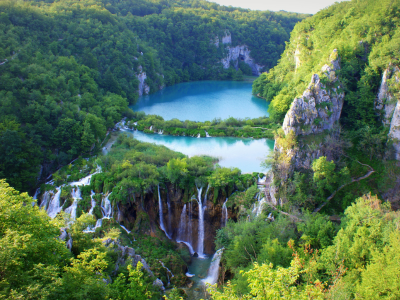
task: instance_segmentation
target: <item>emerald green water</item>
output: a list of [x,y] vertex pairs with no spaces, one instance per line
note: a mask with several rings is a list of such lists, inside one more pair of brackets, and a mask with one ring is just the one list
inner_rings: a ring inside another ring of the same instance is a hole
[[220,81],[199,81],[178,84],[167,88],[150,95],[140,97],[138,103],[130,108],[136,111],[143,111],[147,114],[154,114],[162,116],[166,121],[175,118],[180,120],[203,121],[212,120],[216,118],[226,119],[230,117],[241,118],[256,118],[262,116],[268,116],[267,112],[268,104],[265,100],[252,96],[252,82]]
[[173,150],[180,152],[189,156],[202,155],[207,155],[219,158],[219,165],[226,167],[236,167],[241,169],[242,173],[261,172],[265,171],[260,165],[270,151],[272,151],[274,146],[274,140],[258,139],[226,137],[218,137],[200,138],[177,136],[173,136],[154,134],[147,134],[139,131],[135,131],[131,132],[136,139],[145,142],[154,143],[159,145],[163,145]]

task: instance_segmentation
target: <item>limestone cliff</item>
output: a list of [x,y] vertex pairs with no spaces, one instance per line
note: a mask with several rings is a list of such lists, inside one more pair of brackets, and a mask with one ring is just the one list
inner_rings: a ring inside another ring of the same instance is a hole
[[393,139],[394,143],[395,156],[397,160],[400,160],[400,99],[398,95],[398,91],[400,78],[400,69],[397,67],[389,66],[384,72],[382,78],[381,84],[376,102],[376,108],[383,113],[383,117],[382,121],[385,125],[390,126],[389,137]]
[[215,47],[219,48],[220,41],[223,45],[227,44],[231,44],[232,42],[232,40],[230,32],[227,29],[224,34],[221,39],[221,41],[218,35],[212,40],[210,42],[215,45]]
[[[254,60],[250,55],[250,51],[248,45],[239,45],[234,47],[230,45],[226,47],[227,53],[226,57],[221,60],[221,62],[224,68],[227,69],[230,67],[230,64],[232,61],[236,69],[238,69],[239,60],[241,60],[251,67],[253,75],[258,76],[260,75],[264,67],[264,66],[257,64]],[[230,33],[227,30],[222,38],[222,44],[232,44],[232,38]],[[219,39],[217,36],[214,42],[217,47],[219,47]]]
[[146,83],[145,81],[147,78],[146,72],[143,72],[143,70],[142,66],[139,66],[138,69],[138,74],[135,76],[137,77],[139,81],[139,85],[138,90],[139,96],[141,96],[144,94],[148,94],[150,90],[150,88]]
[[317,74],[313,74],[309,85],[301,97],[295,98],[290,108],[285,117],[283,124],[283,129],[286,135],[292,130],[298,135],[304,135],[320,133],[326,130],[331,130],[340,117],[344,99],[344,95],[341,84],[336,76],[336,71],[339,66],[337,60],[331,62],[331,65],[324,65],[321,70],[321,76]]
[[[336,49],[330,56],[330,63],[323,66],[321,70],[321,75],[313,74],[309,85],[301,97],[295,98],[290,108],[285,117],[282,128],[286,136],[292,135],[299,136],[296,143],[288,144],[285,137],[278,138],[275,142],[274,152],[277,162],[273,167],[270,177],[271,185],[265,190],[268,199],[275,205],[284,203],[285,199],[278,199],[277,195],[280,187],[292,176],[293,172],[311,168],[312,162],[322,156],[327,156],[328,160],[336,159],[341,152],[341,149],[336,149],[334,145],[341,145],[340,136],[335,126],[338,122],[340,117],[344,101],[344,93],[340,82],[335,73],[340,67]],[[315,135],[314,142],[306,141],[304,136],[311,134]],[[273,186],[279,181],[278,186]],[[274,181],[274,175],[278,180]],[[326,130],[331,133],[325,134]]]

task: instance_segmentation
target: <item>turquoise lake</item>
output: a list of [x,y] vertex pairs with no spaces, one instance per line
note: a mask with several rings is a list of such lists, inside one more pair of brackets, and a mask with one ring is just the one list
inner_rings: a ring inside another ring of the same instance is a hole
[[216,118],[226,119],[232,117],[243,119],[247,117],[252,118],[256,118],[262,116],[268,116],[267,110],[269,105],[265,100],[252,96],[252,82],[223,81],[200,81],[192,82],[182,83],[169,87],[150,95],[140,97],[138,103],[130,107],[135,111],[143,111],[147,114],[154,114],[162,116],[166,121],[175,118],[180,120],[203,121],[210,121]]
[[141,141],[163,145],[171,149],[182,153],[189,156],[202,155],[207,155],[219,158],[219,165],[226,167],[238,167],[243,173],[262,172],[266,171],[260,165],[262,161],[266,158],[267,154],[273,150],[274,144],[274,140],[260,139],[246,139],[230,137],[220,137],[200,138],[176,136],[171,136],[155,134],[148,134],[138,131],[133,131],[134,138]]
[[[220,81],[201,81],[180,84],[170,87],[151,95],[142,97],[136,105],[130,107],[136,111],[143,111],[147,114],[156,114],[161,116],[166,120],[177,118],[181,120],[204,121],[216,118],[226,119],[230,116],[243,119],[247,117],[254,118],[267,115],[268,103],[264,100],[252,96],[251,91],[252,84],[248,82]],[[226,167],[236,167],[241,169],[242,173],[261,172],[265,171],[260,164],[274,148],[274,140],[227,137],[214,137],[202,138],[149,134],[138,131],[129,131],[138,140],[165,146],[189,156],[202,155],[207,155],[219,158],[219,165]]]

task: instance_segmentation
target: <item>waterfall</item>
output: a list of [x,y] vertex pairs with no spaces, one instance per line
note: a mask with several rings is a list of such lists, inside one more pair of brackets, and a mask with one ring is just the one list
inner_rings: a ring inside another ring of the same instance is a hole
[[32,205],[33,206],[35,206],[37,203],[37,197],[40,191],[40,188],[38,188],[38,190],[37,188],[33,197],[34,202],[33,200]]
[[[192,246],[193,241],[193,237],[192,220],[192,202],[189,202],[188,218],[187,235],[187,240]],[[193,253],[194,255],[194,250]]]
[[[168,282],[167,286],[171,285],[170,284],[170,278],[173,278],[174,276],[172,272],[166,267],[165,266],[164,264],[161,260],[159,261],[163,268],[167,270],[167,276]],[[168,275],[171,274],[171,277]]]
[[47,209],[47,205],[50,198],[50,193],[51,192],[47,191],[43,194],[42,199],[42,200],[40,204],[40,208],[42,208],[46,210]]
[[168,230],[169,236],[172,236],[172,220],[171,205],[170,198],[168,194],[168,191],[167,194],[167,198],[168,214]]
[[219,274],[219,266],[221,258],[224,248],[221,248],[215,253],[212,259],[212,261],[209,268],[208,273],[206,278],[202,280],[203,283],[213,285],[216,283],[217,283]]
[[199,208],[199,219],[198,234],[198,238],[197,253],[200,258],[204,258],[204,212],[206,208],[206,199],[209,188],[209,184],[208,186],[203,201],[201,197],[203,187],[197,188],[198,194],[197,200]]
[[93,198],[93,197],[95,194],[92,189],[91,193],[90,198],[91,196],[91,207],[89,211],[89,214],[92,215],[93,215],[93,211],[95,206],[96,206],[96,202]]
[[104,218],[108,219],[111,218],[112,214],[112,210],[111,203],[109,199],[109,196],[112,194],[110,193],[105,197],[104,197],[102,201],[101,206],[103,217]]
[[180,221],[178,231],[177,242],[180,243],[184,243],[188,247],[190,252],[193,256],[194,250],[188,238],[190,238],[192,232],[188,230],[191,229],[191,223],[189,223],[190,227],[186,224],[188,224],[187,219],[187,211],[186,204],[185,204],[182,211],[180,218]]
[[225,199],[227,200],[223,203],[222,210],[222,214],[221,227],[225,227],[227,223],[228,219],[228,212],[227,210],[226,203],[228,200],[228,198]]
[[122,228],[128,233],[126,234],[130,234],[131,231],[130,231],[124,226],[120,224],[121,228]]
[[187,224],[186,215],[186,204],[185,204],[182,210],[182,212],[180,217],[180,221],[178,231],[177,242],[182,241],[186,239],[186,233],[187,229],[186,224]]
[[207,133],[209,132],[205,131],[206,137],[212,137]]
[[78,181],[70,183],[69,185],[74,186],[84,186],[89,185],[91,180],[92,176],[101,172],[102,170],[100,166],[97,166],[97,168],[95,172],[83,178]]
[[62,206],[60,205],[60,201],[61,189],[59,186],[56,193],[52,198],[47,209],[47,213],[51,218],[55,218],[58,213],[62,210]]
[[102,226],[102,219],[98,219],[96,222],[95,228],[93,229],[96,229]]
[[122,218],[122,214],[120,210],[118,203],[117,206],[117,211],[118,209],[117,217],[117,221],[120,222],[122,222],[120,221],[124,218]]
[[161,228],[169,239],[171,239],[171,238],[167,232],[164,225],[163,216],[163,211],[161,198],[160,193],[159,184],[158,186],[158,192],[159,206],[159,210],[160,226]]
[[74,200],[72,204],[72,205],[65,209],[65,211],[66,213],[71,215],[71,219],[74,220],[76,219],[76,213],[78,202],[78,201],[82,199],[81,196],[80,188],[79,187],[75,187],[77,188],[73,189],[71,194]]

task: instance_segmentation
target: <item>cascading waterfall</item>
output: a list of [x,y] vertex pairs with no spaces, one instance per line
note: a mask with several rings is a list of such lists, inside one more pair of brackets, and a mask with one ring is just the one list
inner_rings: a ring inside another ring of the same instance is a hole
[[94,190],[91,190],[91,196],[90,194],[91,200],[91,207],[89,211],[89,214],[92,215],[93,215],[93,211],[95,206],[96,206],[96,202],[94,198],[93,200],[93,196],[96,194],[92,191]]
[[40,204],[40,208],[42,208],[46,210],[47,209],[47,205],[49,200],[51,196],[49,191],[46,191],[43,195],[42,200]]
[[103,217],[103,219],[110,219],[112,216],[112,210],[111,203],[109,199],[109,196],[112,194],[110,193],[104,197],[102,201],[101,206]]
[[188,239],[189,238],[191,237],[191,229],[190,231],[188,230],[192,228],[186,225],[188,224],[187,220],[187,210],[186,203],[184,206],[180,217],[180,221],[178,231],[177,242],[186,244],[189,249],[189,250],[192,255],[194,254],[194,250],[191,244]]
[[92,176],[101,172],[102,170],[100,166],[97,166],[97,168],[95,172],[85,177],[80,179],[79,181],[73,182],[68,185],[72,186],[84,186],[89,185],[91,180]]
[[171,205],[170,198],[167,191],[167,198],[168,214],[168,232],[169,236],[172,236],[172,220]]
[[61,187],[58,187],[56,193],[52,198],[47,209],[47,213],[51,218],[55,218],[58,213],[62,210],[62,205],[61,207],[60,203]]
[[81,193],[79,187],[75,187],[77,188],[73,189],[71,194],[74,200],[73,201],[72,205],[65,209],[65,211],[66,213],[71,215],[71,219],[74,220],[76,219],[76,213],[78,202],[78,201],[82,199],[81,197]]
[[120,224],[120,227],[124,229],[127,233],[128,234],[130,234],[131,231],[130,231],[124,226]]
[[204,198],[204,200],[202,200],[202,187],[198,188],[196,187],[198,192],[198,196],[196,200],[197,200],[199,208],[199,219],[198,234],[198,238],[197,253],[200,258],[204,258],[204,214],[206,207],[207,194],[209,189],[209,185],[208,185]]
[[228,200],[228,198],[226,198],[226,200],[223,204],[222,208],[222,212],[221,227],[225,227],[227,223],[228,219],[228,213],[226,205],[226,203]]
[[34,202],[33,200],[32,205],[33,206],[35,206],[37,203],[37,197],[40,192],[40,188],[36,189],[34,196],[33,197]]
[[221,248],[215,253],[212,259],[212,261],[209,268],[208,273],[206,278],[202,280],[203,283],[213,285],[216,283],[217,283],[219,274],[219,266],[221,258],[224,248]]
[[[174,277],[173,273],[166,267],[165,266],[163,262],[161,261],[159,261],[163,268],[167,270],[167,276],[168,282],[167,286],[171,285],[170,284],[170,279]],[[170,273],[171,277],[169,275]]]
[[166,229],[165,229],[163,217],[163,211],[161,198],[159,186],[158,184],[158,192],[159,206],[159,210],[160,226],[161,228],[169,239],[171,239],[171,238],[168,233]]

